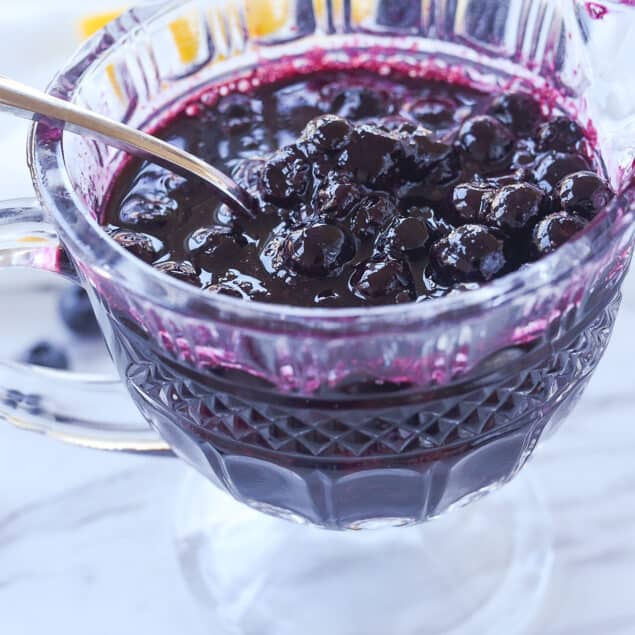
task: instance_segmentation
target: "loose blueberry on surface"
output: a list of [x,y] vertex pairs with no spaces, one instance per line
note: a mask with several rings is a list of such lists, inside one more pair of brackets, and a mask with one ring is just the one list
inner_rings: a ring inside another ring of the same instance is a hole
[[453,191],[453,203],[458,215],[463,221],[474,222],[480,222],[485,216],[489,209],[490,204],[496,190],[492,185],[485,183],[473,182],[458,184]]
[[486,167],[491,164],[500,164],[511,156],[514,144],[514,138],[511,132],[495,118],[485,115],[480,115],[466,120],[459,130],[458,143],[464,154],[470,161],[482,164]]
[[388,195],[380,193],[366,195],[354,209],[351,221],[351,229],[354,234],[361,237],[365,237],[374,235],[390,220],[398,215],[398,210],[397,201]]
[[489,114],[511,129],[514,133],[519,135],[532,133],[538,124],[541,118],[541,111],[540,104],[530,95],[526,93],[514,92],[516,93],[506,93],[498,96],[493,102],[489,110]]
[[338,160],[338,164],[340,168],[353,175],[358,182],[364,184],[376,184],[395,175],[397,168],[397,161],[401,147],[399,136],[388,132],[376,126],[365,124],[357,127],[350,136],[349,142],[344,148]]
[[560,181],[557,187],[557,197],[563,210],[578,213],[590,218],[607,205],[613,197],[613,193],[607,182],[594,172],[588,171],[581,171],[569,175]]
[[334,115],[323,115],[310,121],[306,126],[302,134],[302,139],[316,148],[319,152],[332,152],[342,149],[347,143],[353,128],[349,121],[341,117]]
[[565,177],[576,172],[588,170],[589,166],[587,160],[582,156],[575,154],[559,153],[551,152],[544,156],[540,161],[534,171],[534,178],[537,184],[548,193]]
[[553,151],[567,153],[577,152],[580,148],[580,143],[584,138],[584,133],[578,124],[569,118],[564,116],[559,116],[542,124],[539,129],[536,136],[537,146],[540,151]]
[[376,251],[380,253],[388,253],[397,257],[401,257],[408,253],[423,249],[427,245],[429,238],[429,232],[425,222],[414,217],[401,217],[393,220],[383,232],[378,237],[376,241]]
[[369,261],[361,264],[352,275],[350,281],[351,290],[361,299],[378,301],[394,299],[404,301],[412,300],[414,296],[413,285],[411,275],[406,265],[400,261],[389,257],[379,260]]
[[553,252],[586,226],[586,221],[580,217],[572,215],[566,212],[557,212],[546,217],[537,224],[534,229],[532,235],[532,248],[536,257],[541,257]]
[[438,241],[433,247],[433,258],[436,265],[441,279],[450,282],[475,282],[488,281],[500,274],[507,264],[504,252],[504,242],[489,229],[481,225],[469,224],[460,227],[451,232],[448,236]]
[[68,357],[65,351],[60,347],[46,341],[42,341],[33,345],[27,352],[24,359],[26,363],[49,368],[61,370],[67,370],[70,366]]
[[99,334],[99,327],[87,294],[85,290],[78,286],[72,286],[62,291],[59,302],[59,309],[62,319],[68,328],[78,335],[87,336]]
[[262,112],[262,103],[245,95],[238,93],[233,93],[221,99],[217,105],[217,111],[224,120],[223,125],[225,125],[230,133],[236,133],[244,131],[261,118]]
[[485,217],[487,224],[499,228],[506,232],[511,233],[527,228],[537,220],[546,210],[546,197],[544,192],[538,187],[529,183],[517,183],[502,187],[495,195],[491,202],[490,210]]
[[329,110],[333,113],[345,118],[352,119],[360,119],[384,115],[392,113],[393,108],[389,96],[379,91],[375,91],[363,86],[351,86],[343,89],[333,98]]
[[177,279],[196,286],[200,286],[200,281],[196,270],[192,264],[185,261],[166,261],[153,265],[157,270],[167,274]]
[[322,223],[317,223],[310,226],[293,231],[286,239],[283,247],[286,259],[290,266],[298,273],[313,277],[324,277],[338,269],[354,256],[354,246],[342,229],[334,225]]
[[110,236],[123,247],[145,262],[150,263],[158,256],[157,240],[147,234],[125,230],[115,230]]
[[308,186],[310,173],[308,165],[298,150],[292,146],[287,146],[277,151],[266,161],[261,174],[260,183],[265,199],[269,201],[286,207],[291,205],[304,195]]
[[165,192],[158,191],[153,193],[135,194],[131,194],[123,201],[120,212],[120,220],[125,224],[134,226],[151,224],[162,225],[172,218],[178,211],[178,205],[177,201]]
[[316,207],[319,212],[329,217],[342,218],[348,214],[362,199],[366,195],[361,186],[354,182],[348,176],[335,172],[330,172],[324,180],[317,192],[316,201]]
[[418,207],[412,206],[406,212],[406,216],[414,218],[424,223],[431,238],[437,240],[446,236],[452,232],[456,227],[447,221],[441,214],[437,214],[430,206]]

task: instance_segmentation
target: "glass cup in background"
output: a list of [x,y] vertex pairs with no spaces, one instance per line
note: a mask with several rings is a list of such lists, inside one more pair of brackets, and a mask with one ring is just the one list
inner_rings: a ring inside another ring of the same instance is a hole
[[[121,381],[0,362],[0,410],[11,422],[83,445],[105,449],[178,454],[217,486],[189,484],[178,513],[178,543],[188,579],[229,632],[433,633],[512,632],[526,623],[543,590],[551,556],[544,513],[529,487],[520,483],[470,509],[418,527],[337,534],[280,521],[277,517],[332,529],[362,529],[417,524],[478,499],[516,476],[542,436],[559,424],[580,396],[608,343],[633,245],[632,165],[635,154],[635,97],[624,81],[635,39],[635,8],[608,2],[601,17],[584,2],[519,1],[279,1],[192,0],[148,5],[131,10],[94,37],[51,82],[50,92],[137,127],[152,128],[183,95],[228,76],[247,77],[262,64],[288,64],[320,51],[327,63],[362,64],[369,58],[427,73],[465,73],[475,85],[491,91],[509,85],[538,88],[595,130],[607,173],[619,195],[581,234],[549,257],[474,291],[419,304],[357,309],[308,309],[249,303],[223,296],[211,296],[151,269],[114,243],[99,229],[96,217],[125,156],[101,143],[36,124],[29,138],[29,162],[39,203],[8,203],[0,212],[0,265],[32,266],[68,276],[87,288]],[[510,524],[492,527],[492,507],[502,507]]]

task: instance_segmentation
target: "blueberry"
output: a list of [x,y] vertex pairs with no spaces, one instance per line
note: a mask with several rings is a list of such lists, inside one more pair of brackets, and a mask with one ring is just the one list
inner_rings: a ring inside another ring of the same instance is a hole
[[574,216],[566,212],[557,212],[546,217],[537,224],[534,229],[532,235],[532,246],[535,256],[540,257],[548,254],[552,252],[585,227],[586,221],[580,217]]
[[309,166],[295,146],[288,146],[279,150],[268,159],[262,170],[260,182],[265,199],[269,201],[286,207],[292,205],[305,194],[309,183],[310,174]]
[[231,227],[223,226],[210,226],[200,228],[191,233],[187,241],[187,252],[194,255],[198,264],[204,268],[209,270],[213,268],[215,264],[230,262],[237,257],[240,248],[246,244],[245,238]]
[[400,172],[404,178],[415,181],[422,181],[427,185],[446,185],[457,178],[460,168],[460,162],[457,152],[453,146],[433,139],[426,129],[418,128],[416,132],[402,141],[404,157],[400,164]]
[[397,302],[408,301],[414,299],[414,294],[412,278],[409,269],[402,261],[388,257],[380,260],[372,260],[361,264],[352,275],[349,282],[352,292],[361,299],[374,301],[389,300]]
[[492,185],[485,183],[473,182],[458,184],[453,191],[453,203],[458,215],[463,221],[474,222],[478,222],[482,220],[489,209],[490,203],[496,191]]
[[285,241],[283,249],[287,261],[296,272],[313,277],[325,277],[338,269],[353,257],[354,253],[353,245],[344,232],[338,226],[322,223],[317,223],[310,226],[292,231]]
[[393,220],[383,232],[378,237],[376,243],[376,250],[380,253],[389,253],[398,257],[402,256],[410,252],[423,249],[426,245],[429,239],[429,232],[425,222],[415,217],[401,217]]
[[359,183],[370,184],[377,184],[394,176],[397,168],[397,160],[401,146],[399,137],[378,127],[370,125],[361,125],[356,128],[351,135],[348,143],[344,148],[338,160],[338,165],[344,170],[352,174]]
[[200,281],[197,273],[192,264],[186,261],[166,261],[153,265],[157,270],[167,274],[177,279],[196,286],[200,286]]
[[132,194],[127,196],[122,203],[119,215],[121,222],[125,224],[134,226],[146,224],[163,225],[175,215],[178,210],[178,205],[177,201],[165,192],[158,191],[153,193],[143,194]]
[[538,185],[548,193],[565,177],[576,172],[588,170],[589,166],[587,160],[583,157],[577,154],[557,153],[551,152],[544,156],[537,165],[534,171],[534,178]]
[[386,194],[378,193],[365,196],[355,208],[352,216],[351,229],[356,236],[364,237],[374,235],[393,218],[398,215],[398,209],[396,200]]
[[511,132],[496,119],[486,115],[480,115],[466,120],[459,130],[458,143],[467,158],[473,162],[482,164],[486,167],[492,164],[499,164],[510,158],[514,143],[514,138]]
[[123,247],[144,261],[149,263],[155,260],[158,255],[159,250],[158,243],[159,241],[148,234],[125,230],[116,230],[110,236]]
[[495,98],[490,107],[488,112],[506,126],[510,128],[514,133],[519,135],[526,134],[531,134],[535,129],[541,118],[541,110],[540,105],[531,95],[524,93],[517,92],[502,94]]
[[68,356],[62,348],[46,341],[41,341],[32,346],[27,352],[24,359],[27,363],[59,370],[67,370],[70,366]]
[[375,125],[388,132],[395,133],[401,136],[412,134],[420,127],[417,124],[402,116],[398,115],[391,116],[383,117],[376,120]]
[[441,131],[451,129],[455,124],[455,115],[457,107],[454,103],[448,100],[430,99],[421,98],[408,105],[408,113],[421,124],[428,129],[435,131]]
[[492,199],[490,209],[485,217],[486,223],[510,233],[527,228],[537,220],[544,213],[547,202],[544,192],[538,187],[529,183],[515,183],[501,188]]
[[319,152],[332,152],[342,149],[348,142],[352,129],[351,124],[344,118],[334,115],[323,115],[310,121],[306,126],[302,134],[302,139],[316,148]]
[[613,193],[606,181],[592,171],[581,171],[569,175],[560,181],[557,187],[557,196],[562,208],[566,211],[578,213],[590,218],[606,206],[613,197]]
[[537,142],[537,146],[540,151],[553,151],[566,153],[580,151],[580,143],[584,138],[584,133],[578,124],[569,118],[564,116],[559,116],[542,124],[538,130],[536,137]]
[[430,206],[418,207],[413,206],[407,209],[406,215],[419,220],[424,223],[430,236],[435,240],[445,237],[456,228],[441,215],[436,213]]
[[389,114],[393,111],[393,106],[388,95],[382,91],[374,90],[365,87],[357,86],[344,88],[333,98],[330,108],[331,112],[345,118],[352,119],[361,119]]
[[221,99],[217,105],[217,111],[223,119],[223,125],[229,133],[236,133],[244,131],[254,123],[261,119],[262,111],[262,102],[240,93],[233,93]]
[[511,165],[512,168],[521,169],[530,168],[535,163],[536,157],[536,150],[534,141],[531,139],[520,139],[516,146],[516,150],[512,158]]
[[467,224],[454,230],[446,237],[438,241],[433,247],[432,255],[441,279],[450,282],[474,282],[489,281],[504,270],[506,263],[504,252],[504,242],[491,230],[481,225]]
[[85,290],[78,286],[72,286],[62,291],[59,302],[59,309],[62,319],[68,328],[80,335],[95,335],[99,333],[99,327],[87,294]]
[[342,218],[352,211],[353,208],[361,201],[365,194],[363,189],[349,178],[339,173],[334,172],[330,172],[319,187],[316,198],[316,208],[320,213],[330,217]]

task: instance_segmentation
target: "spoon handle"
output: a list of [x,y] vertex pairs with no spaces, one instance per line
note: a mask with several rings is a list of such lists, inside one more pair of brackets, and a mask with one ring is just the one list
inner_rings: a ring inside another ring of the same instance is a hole
[[61,99],[57,98],[8,78],[0,75],[0,110],[5,110],[22,117],[35,120],[44,117],[49,124],[79,134],[88,135],[114,147],[172,170],[184,176],[195,175],[207,182],[223,201],[251,217],[253,216],[251,197],[234,181],[222,172],[197,157],[153,136]]

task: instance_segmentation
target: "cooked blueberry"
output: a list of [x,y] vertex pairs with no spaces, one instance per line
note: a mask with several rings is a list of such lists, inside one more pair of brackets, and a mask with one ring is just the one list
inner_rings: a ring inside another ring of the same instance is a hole
[[354,119],[360,119],[388,114],[391,114],[392,108],[388,95],[381,92],[364,87],[356,86],[351,86],[343,89],[334,97],[330,108],[331,112],[345,118]]
[[68,357],[64,349],[51,343],[45,341],[41,341],[32,346],[27,352],[25,356],[24,361],[30,364],[61,370],[66,370],[70,366]]
[[260,101],[239,93],[235,93],[226,96],[219,101],[217,105],[217,112],[222,116],[224,120],[223,124],[231,134],[243,131],[259,120],[262,113],[262,104]]
[[363,183],[375,184],[394,175],[396,171],[398,154],[401,149],[401,144],[398,136],[371,125],[361,125],[356,128],[351,135],[348,144],[344,147],[337,164],[343,169],[353,175],[358,182]]
[[398,257],[417,250],[423,249],[427,244],[429,237],[429,232],[425,222],[414,217],[401,217],[393,220],[383,232],[378,237],[376,243],[376,250],[382,253],[389,253]]
[[412,300],[414,296],[413,285],[410,271],[404,263],[398,260],[390,258],[386,258],[381,260],[362,263],[352,275],[350,281],[351,290],[360,298],[368,300],[387,300],[392,299],[404,301]]
[[59,308],[62,319],[68,328],[80,335],[94,335],[99,333],[99,327],[87,294],[85,290],[78,286],[73,286],[64,290],[60,295]]
[[352,217],[351,228],[354,234],[361,237],[370,236],[374,235],[393,218],[398,215],[397,202],[391,197],[385,194],[378,193],[368,195],[362,199],[360,203],[356,206]]
[[539,129],[536,138],[539,151],[554,151],[566,153],[579,150],[579,144],[584,138],[584,133],[578,124],[574,121],[564,116],[559,116],[542,124]]
[[265,164],[262,170],[260,182],[265,199],[284,206],[291,205],[305,194],[309,181],[309,166],[296,148],[288,146],[276,152]]
[[590,218],[606,206],[613,197],[613,193],[607,182],[594,172],[588,171],[580,171],[567,176],[557,185],[557,196],[562,208],[566,211],[578,213]]
[[532,246],[536,256],[539,257],[546,255],[552,252],[585,227],[586,221],[580,217],[574,216],[566,212],[557,212],[546,217],[537,224],[532,233]]
[[401,135],[406,135],[413,134],[419,127],[417,124],[406,118],[399,115],[392,115],[394,116],[384,117],[377,119],[375,126],[376,125],[383,130]]
[[354,182],[349,178],[339,173],[331,172],[327,176],[321,185],[317,193],[317,209],[320,213],[337,218],[341,218],[345,216],[361,201],[365,194],[361,186]]
[[448,236],[438,241],[433,247],[433,258],[441,278],[445,281],[454,282],[472,282],[489,281],[504,270],[506,263],[504,252],[504,242],[489,229],[481,225],[469,224],[460,227],[451,232]]
[[198,275],[192,264],[186,261],[166,261],[153,265],[157,270],[167,274],[177,279],[191,284],[196,286],[200,286],[200,283]]
[[461,183],[455,187],[453,191],[453,203],[458,215],[462,220],[470,222],[478,222],[482,220],[489,209],[490,202],[495,193],[495,189],[491,184],[477,182]]
[[322,115],[309,122],[305,128],[302,135],[303,140],[314,146],[318,151],[325,152],[330,152],[342,149],[347,143],[352,131],[352,125],[345,119],[335,115]]
[[156,259],[158,255],[157,240],[147,234],[125,230],[117,230],[110,235],[116,242],[139,258],[149,263]]
[[527,228],[532,224],[545,212],[546,202],[546,196],[540,188],[530,183],[515,183],[501,188],[492,199],[490,209],[484,218],[488,224],[511,233]]
[[436,213],[430,206],[418,207],[413,206],[407,209],[406,215],[410,217],[415,218],[421,221],[425,224],[429,234],[435,240],[446,236],[456,228],[441,215]]
[[197,229],[188,237],[187,248],[188,252],[194,255],[198,265],[208,270],[212,268],[214,264],[230,260],[239,256],[240,250],[246,243],[245,237],[234,232],[231,228],[222,226],[211,226]]
[[165,224],[178,210],[178,205],[177,201],[165,192],[158,191],[152,194],[131,194],[123,201],[120,212],[120,216],[122,223],[129,225],[141,225],[151,223],[157,225]]
[[488,112],[516,134],[529,134],[533,132],[541,119],[541,109],[539,104],[531,95],[524,93],[517,92],[515,93],[506,93],[498,96],[492,103]]
[[408,113],[421,124],[427,128],[436,131],[449,129],[455,125],[455,113],[457,108],[456,104],[449,100],[429,99],[421,98],[408,105]]
[[453,146],[433,139],[427,130],[420,128],[402,141],[403,153],[403,158],[400,163],[400,172],[405,178],[415,181],[422,181],[427,185],[444,185],[454,180],[458,175],[460,167],[460,161],[456,150]]
[[286,239],[284,245],[284,250],[287,261],[296,272],[313,277],[322,277],[328,275],[353,257],[354,251],[353,244],[339,227],[323,223],[318,223],[307,227],[293,231]]
[[539,186],[549,193],[555,185],[565,177],[576,172],[588,170],[589,166],[587,161],[584,157],[575,154],[557,153],[549,153],[542,158],[534,171],[534,177]]
[[514,138],[511,132],[495,118],[485,115],[473,117],[465,121],[460,129],[458,139],[459,146],[470,161],[482,164],[486,167],[490,164],[498,164],[510,157],[514,144]]
[[511,165],[512,168],[520,169],[529,168],[533,165],[536,159],[535,142],[531,139],[520,139],[516,145],[516,150],[512,158]]

